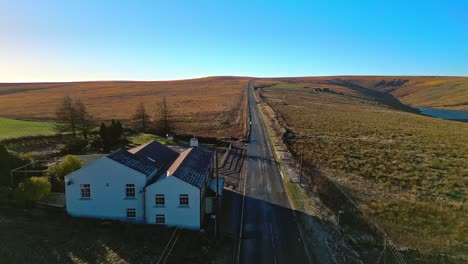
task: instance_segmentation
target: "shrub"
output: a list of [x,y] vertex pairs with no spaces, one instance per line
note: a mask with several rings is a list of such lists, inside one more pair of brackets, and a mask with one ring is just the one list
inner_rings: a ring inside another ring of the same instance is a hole
[[61,152],[63,154],[78,154],[83,153],[84,149],[87,147],[88,143],[89,142],[85,139],[73,139],[66,143],[64,147],[62,147]]
[[52,190],[58,192],[64,192],[64,177],[69,174],[81,168],[82,168],[83,164],[81,160],[77,157],[73,155],[66,155],[60,163],[51,165],[47,170],[46,174],[49,178],[50,182],[52,185]]
[[8,151],[5,146],[1,145],[0,146],[0,185],[4,185],[5,186],[10,185],[10,170],[21,166],[27,164],[31,162],[31,157],[25,154],[17,154],[14,152]]
[[26,179],[24,183],[21,183],[18,187],[16,191],[16,199],[24,201],[31,201],[36,202],[46,197],[50,194],[51,190],[51,184],[47,177],[32,177],[27,179]]

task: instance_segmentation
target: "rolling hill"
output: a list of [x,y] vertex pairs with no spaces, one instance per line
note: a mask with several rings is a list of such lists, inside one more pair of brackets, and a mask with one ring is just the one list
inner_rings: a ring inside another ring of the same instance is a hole
[[468,77],[432,77],[398,76],[335,76],[313,77],[257,78],[220,76],[186,80],[141,82],[133,81],[108,81],[53,83],[0,83],[0,117],[21,119],[52,120],[57,107],[65,95],[81,99],[88,107],[92,115],[99,121],[114,119],[129,121],[136,107],[140,102],[144,103],[150,113],[154,112],[155,104],[165,96],[173,113],[175,132],[186,134],[196,134],[202,136],[242,136],[242,119],[245,114],[245,107],[243,97],[249,79],[255,79],[257,87],[269,87],[280,84],[300,88],[324,89],[328,91],[350,95],[375,103],[386,105],[393,108],[410,112],[418,112],[412,107],[431,107],[458,110],[468,110]]
[[0,117],[6,117],[23,119],[49,120],[54,118],[56,110],[65,95],[82,100],[88,107],[91,114],[99,121],[114,119],[129,121],[139,102],[143,103],[150,114],[154,114],[156,103],[166,96],[173,119],[175,132],[185,134],[196,134],[200,136],[242,136],[242,121],[244,108],[242,103],[248,79],[241,77],[209,77],[197,79],[174,81],[161,81],[147,82],[125,81],[76,82],[64,83],[6,83],[0,84]]
[[306,77],[284,78],[275,78],[259,79],[260,83],[266,86],[277,83],[286,83],[305,87],[328,88],[334,91],[354,95],[366,96],[378,101],[387,101],[387,103],[398,107],[389,96],[393,97],[406,105],[414,107],[429,107],[456,110],[468,110],[468,77],[449,77],[427,76],[331,76],[327,77]]

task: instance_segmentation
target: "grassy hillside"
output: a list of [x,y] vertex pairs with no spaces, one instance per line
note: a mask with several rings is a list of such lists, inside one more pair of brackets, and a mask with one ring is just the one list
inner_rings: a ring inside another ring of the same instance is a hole
[[160,101],[162,97],[166,97],[175,122],[174,126],[177,133],[197,134],[203,136],[242,136],[243,103],[242,103],[248,79],[239,77],[210,77],[198,79],[175,81],[141,82],[95,82],[0,84],[0,116],[7,117],[47,120],[53,117],[56,109],[65,95],[81,99],[88,107],[92,115],[99,120],[107,120],[112,119],[129,120],[140,102],[144,103],[151,114],[155,112],[155,104]]
[[27,121],[11,119],[7,118],[0,118],[0,140],[8,138],[12,138],[26,136],[47,135],[51,135],[55,134],[52,123],[48,122]]
[[258,79],[257,84],[261,86],[267,86],[277,83],[281,83],[291,85],[298,85],[313,88],[328,88],[339,93],[375,98],[379,98],[391,95],[403,103],[411,106],[430,107],[458,110],[468,110],[468,77],[434,77],[430,76],[426,77],[402,76],[331,76],[329,77],[309,77],[287,78]]
[[292,149],[297,153],[305,144],[305,158],[307,162],[317,167],[336,181],[353,196],[361,208],[389,233],[390,237],[400,246],[418,249],[426,253],[445,253],[467,257],[466,250],[468,243],[468,193],[466,187],[468,183],[468,124],[432,118],[395,110],[385,105],[348,93],[341,87],[343,94],[317,91],[313,88],[288,84],[278,84],[261,89],[261,94],[273,108],[281,114],[290,128],[298,134],[299,139],[290,142]]
[[345,79],[368,88],[386,92],[391,94],[406,104],[415,106],[432,107],[456,110],[468,110],[468,77],[422,77],[391,76],[387,77],[361,77],[347,78]]

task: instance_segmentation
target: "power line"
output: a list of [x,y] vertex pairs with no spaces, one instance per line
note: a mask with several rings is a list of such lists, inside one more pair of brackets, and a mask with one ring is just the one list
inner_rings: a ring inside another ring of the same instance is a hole
[[171,236],[162,253],[161,256],[158,261],[157,264],[159,264],[165,253],[167,249],[171,243],[173,238],[176,233],[180,228],[181,227],[176,227]]
[[164,260],[163,264],[165,264],[173,249],[176,244],[177,241],[179,237],[182,232],[182,227],[181,229],[180,227],[179,232],[176,237],[170,249],[166,255],[166,256]]
[[389,244],[390,251],[397,261],[398,263],[405,264],[406,262],[402,259],[401,255],[399,255],[397,250],[392,246]]
[[398,251],[393,245],[389,243],[390,252],[394,255],[398,262],[401,263],[405,264],[406,263],[403,258],[401,254]]
[[377,264],[379,263],[381,258],[383,255],[385,251],[385,248],[384,248],[381,253],[376,263]]

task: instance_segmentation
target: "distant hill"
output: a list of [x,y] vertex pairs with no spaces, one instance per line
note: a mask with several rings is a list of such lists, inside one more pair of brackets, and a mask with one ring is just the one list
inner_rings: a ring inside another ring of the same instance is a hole
[[173,117],[175,133],[195,133],[199,136],[242,136],[241,114],[244,110],[242,102],[249,78],[239,77],[220,76],[186,80],[170,81],[105,81],[83,82],[31,83],[0,83],[0,117],[6,117],[23,119],[49,120],[55,117],[55,111],[66,95],[82,100],[88,107],[91,114],[99,121],[114,119],[129,121],[139,103],[143,103],[150,114],[154,116],[156,109],[156,105],[165,96]]
[[328,88],[334,91],[349,94],[371,97],[378,101],[385,102],[396,107],[398,103],[394,102],[390,97],[394,97],[404,104],[414,107],[430,107],[457,110],[468,110],[468,77],[449,77],[427,76],[328,76],[326,77],[305,77],[283,78],[264,78],[258,79],[257,84],[264,85],[269,85],[277,83],[286,83],[299,85],[307,87]]
[[[137,104],[142,102],[147,106],[148,110],[153,111],[155,103],[165,96],[177,117],[179,131],[186,132],[197,130],[202,134],[208,134],[215,129],[229,130],[230,125],[227,116],[232,116],[234,110],[237,106],[238,99],[244,91],[249,79],[254,79],[257,87],[272,85],[280,83],[287,85],[330,90],[337,93],[343,93],[356,96],[387,105],[391,107],[407,111],[415,111],[414,107],[430,107],[457,110],[468,110],[468,77],[370,76],[334,76],[312,77],[257,78],[243,77],[218,76],[205,78],[171,81],[153,81],[149,82],[127,81],[66,82],[58,83],[0,83],[0,117],[47,120],[54,117],[55,110],[65,95],[81,99],[88,105],[91,112],[97,119],[102,120],[116,119],[129,120]],[[199,122],[205,122],[207,126],[200,127]],[[240,134],[239,130],[231,134]]]

